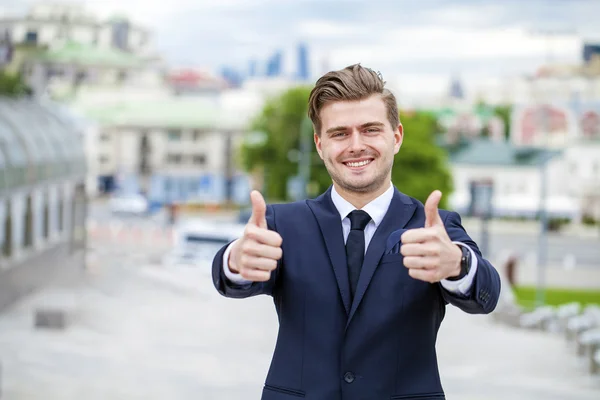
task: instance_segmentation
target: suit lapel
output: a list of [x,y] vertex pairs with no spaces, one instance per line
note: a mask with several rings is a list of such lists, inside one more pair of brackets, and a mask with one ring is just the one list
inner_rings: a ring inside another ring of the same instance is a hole
[[365,256],[354,299],[351,308],[346,328],[347,328],[366,291],[381,258],[386,247],[388,236],[394,231],[405,227],[413,215],[416,207],[410,198],[394,188],[394,194],[388,210],[386,214],[371,240]]
[[347,315],[350,311],[350,288],[348,275],[344,241],[340,214],[331,200],[331,186],[330,189],[314,200],[308,200],[307,203],[315,216],[323,236],[324,240],[334,272],[341,297]]

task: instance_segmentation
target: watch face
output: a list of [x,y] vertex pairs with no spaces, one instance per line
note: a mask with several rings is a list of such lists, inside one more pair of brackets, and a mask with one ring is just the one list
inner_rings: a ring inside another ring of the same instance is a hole
[[471,257],[470,251],[466,247],[462,247],[462,252],[463,256],[461,262],[461,268],[463,273],[468,273],[470,269],[470,255]]

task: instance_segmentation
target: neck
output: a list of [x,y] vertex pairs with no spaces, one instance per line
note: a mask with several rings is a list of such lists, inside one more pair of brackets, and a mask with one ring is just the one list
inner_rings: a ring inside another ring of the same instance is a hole
[[335,188],[339,195],[351,204],[358,209],[362,209],[365,205],[369,203],[384,193],[388,189],[391,183],[387,179],[384,184],[380,185],[377,189],[371,191],[365,192],[359,192],[355,191],[347,190],[339,186],[337,183],[333,182]]

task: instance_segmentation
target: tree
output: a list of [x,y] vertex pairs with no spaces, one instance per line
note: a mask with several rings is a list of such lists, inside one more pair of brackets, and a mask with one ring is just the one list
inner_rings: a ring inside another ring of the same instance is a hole
[[23,80],[19,74],[10,74],[4,71],[0,71],[0,96],[6,96],[13,97],[25,95],[30,94],[30,90]]
[[[265,140],[261,143],[255,144],[246,142],[242,145],[241,152],[242,165],[245,170],[252,171],[256,168],[263,168],[265,176],[265,195],[269,198],[280,200],[287,200],[287,180],[298,173],[298,165],[290,156],[299,147],[300,129],[303,120],[307,114],[307,105],[311,87],[296,87],[285,92],[280,96],[268,100],[263,108],[262,112],[251,122],[251,131],[262,132],[265,136]],[[311,177],[315,176],[312,167]]]
[[392,180],[395,186],[404,193],[424,202],[433,190],[439,189],[443,194],[439,207],[444,208],[448,205],[447,200],[453,189],[452,178],[448,166],[446,150],[437,145],[436,136],[439,130],[435,116],[424,112],[414,112],[408,113],[400,112],[400,120],[404,129],[403,143],[399,152],[395,157],[394,165],[392,171]]
[[[287,193],[287,180],[298,173],[298,163],[290,156],[299,148],[301,124],[307,113],[307,105],[311,87],[298,87],[286,91],[282,95],[267,101],[262,111],[252,122],[251,131],[264,133],[265,137],[261,143],[247,141],[241,148],[242,167],[247,171],[253,171],[257,168],[264,170],[265,184],[265,196],[270,199],[281,200],[289,200]],[[452,188],[452,182],[447,167],[445,151],[436,144],[437,123],[434,116],[424,113],[401,113],[401,119],[405,133],[403,145],[395,160],[392,175],[393,183],[403,192],[424,202],[429,194],[437,188],[443,192],[441,207],[445,206],[448,197]],[[313,149],[310,177],[311,182],[309,196],[314,196],[326,190],[332,183],[323,162]]]
[[494,116],[495,115],[501,119],[504,125],[504,135],[506,140],[510,140],[510,127],[511,123],[512,105],[500,105],[493,107]]

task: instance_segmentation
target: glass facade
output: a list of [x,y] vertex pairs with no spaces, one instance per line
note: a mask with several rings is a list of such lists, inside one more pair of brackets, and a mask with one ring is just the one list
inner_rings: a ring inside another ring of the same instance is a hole
[[66,116],[59,113],[57,108],[30,100],[12,100],[0,98],[0,151],[3,157],[3,166],[5,178],[3,185],[8,189],[53,179],[60,179],[75,175],[82,175],[85,171],[85,155],[83,149],[83,142],[74,125]]
[[74,211],[75,193],[82,197],[85,155],[82,140],[74,124],[55,114],[52,108],[32,100],[24,99],[17,100],[0,97],[0,269],[5,260],[22,255],[24,250],[44,249],[43,243],[64,238],[77,241],[73,234],[85,228],[85,217]]
[[72,116],[68,114],[65,110],[54,104],[46,103],[36,103],[35,106],[40,108],[49,118],[53,120],[56,126],[57,132],[62,138],[60,141],[64,146],[66,154],[68,154],[69,174],[73,175],[84,176],[86,169],[86,162],[84,150],[83,138],[79,128],[78,121]]
[[0,151],[3,157],[6,180],[6,189],[9,189],[26,185],[26,175],[29,162],[28,156],[23,142],[19,139],[18,135],[9,124],[0,117]]

